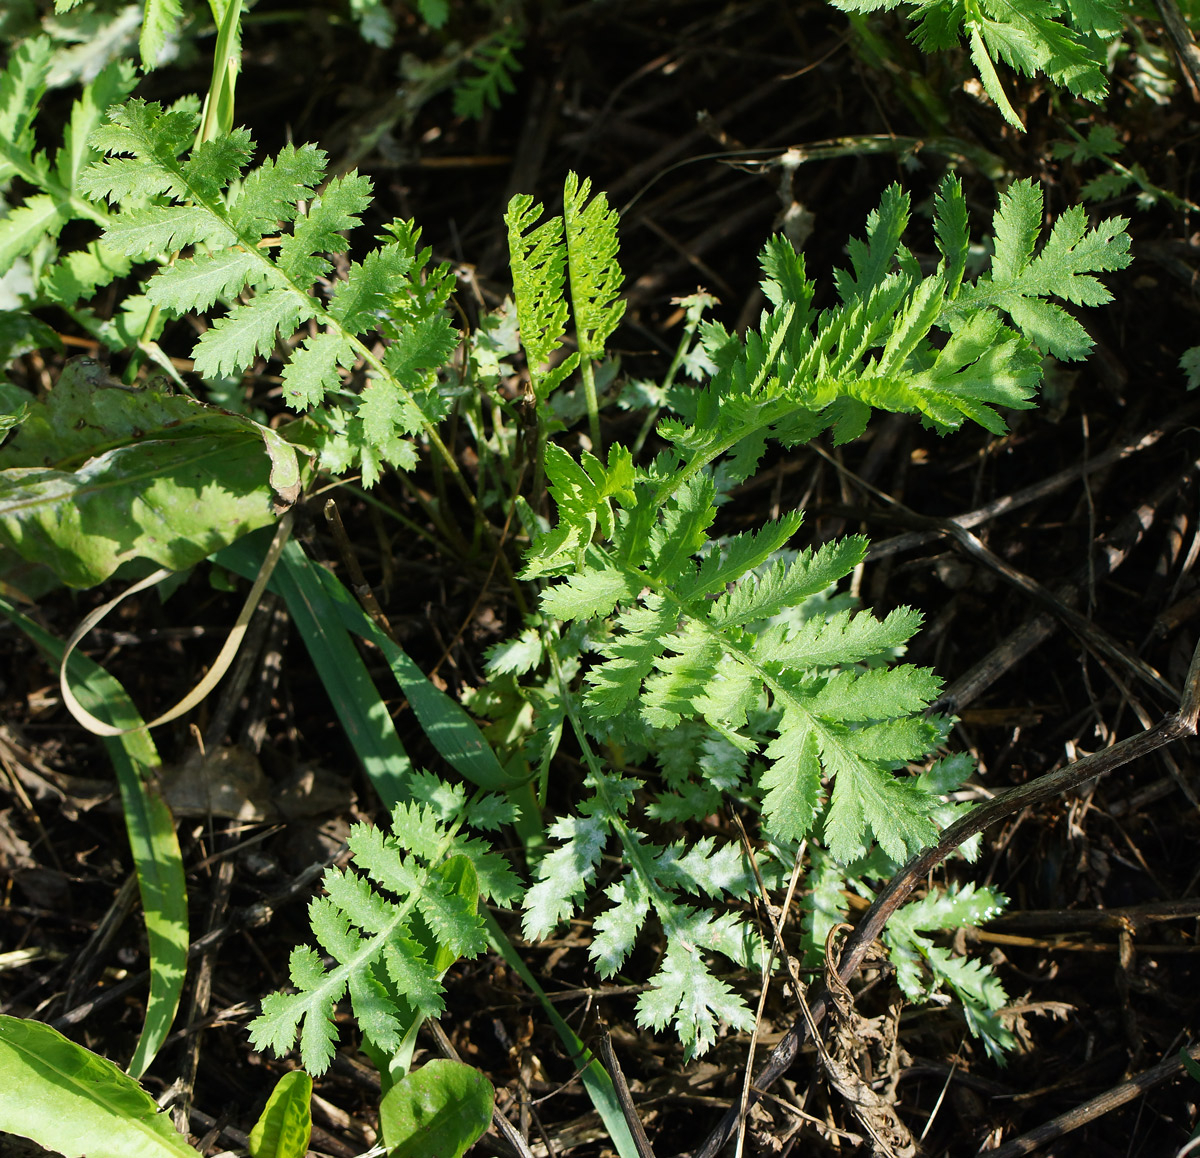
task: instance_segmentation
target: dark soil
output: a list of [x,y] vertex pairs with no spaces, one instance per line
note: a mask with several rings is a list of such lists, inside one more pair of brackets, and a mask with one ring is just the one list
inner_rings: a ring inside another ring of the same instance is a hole
[[[622,212],[622,260],[631,304],[614,343],[630,376],[661,377],[681,332],[677,297],[705,286],[728,326],[758,318],[757,251],[794,198],[813,218],[805,256],[826,302],[845,247],[889,183],[900,180],[918,208],[908,241],[920,259],[934,252],[926,201],[953,153],[980,233],[995,207],[997,172],[1042,182],[1052,214],[1067,209],[1098,170],[1054,159],[1050,143],[1106,117],[1153,184],[1189,198],[1200,115],[1185,81],[1160,105],[1141,92],[1134,54],[1119,58],[1106,111],[1054,96],[1028,81],[1011,86],[1030,129],[1019,135],[973,90],[966,54],[921,55],[893,17],[873,22],[888,59],[869,58],[840,14],[823,3],[592,2],[533,10],[516,90],[480,123],[455,117],[446,92],[404,116],[395,98],[401,52],[435,57],[439,43],[397,4],[401,40],[388,52],[365,45],[350,24],[264,1],[247,27],[238,114],[265,150],[310,139],[375,180],[377,220],[413,216],[435,254],[460,266],[459,304],[470,322],[509,292],[501,213],[518,190],[552,203],[569,168],[588,176]],[[942,518],[964,514],[1074,468],[1067,484],[973,528],[994,555],[1051,590],[1070,580],[1076,609],[1178,689],[1196,642],[1200,406],[1188,398],[1177,359],[1195,341],[1197,240],[1191,215],[1162,203],[1141,209],[1130,194],[1094,212],[1130,216],[1136,262],[1108,280],[1115,301],[1080,315],[1098,346],[1087,364],[1052,367],[1039,409],[1015,415],[1003,439],[972,429],[942,440],[911,419],[878,417],[858,443],[778,452],[725,517],[733,524],[803,505],[809,542],[860,529],[879,545],[914,529],[905,511]],[[996,964],[1015,1008],[1021,1047],[1004,1068],[987,1059],[952,1006],[899,1009],[896,987],[877,961],[853,984],[861,1017],[898,1016],[900,1053],[892,1059],[894,1106],[927,1155],[970,1155],[1022,1134],[1175,1055],[1197,1029],[1200,816],[1194,744],[1183,742],[987,832],[978,865],[951,864],[946,875],[993,884],[1011,897],[1010,914],[986,927],[972,948]],[[28,961],[0,956],[0,1011],[45,1020],[120,1063],[129,1057],[144,1016],[146,948],[137,906],[119,903],[132,866],[106,753],[61,707],[56,677],[18,630],[0,625],[0,950],[32,950]],[[952,747],[971,751],[988,794],[1022,783],[1152,725],[1178,702],[1052,618],[1046,639],[983,686],[956,683],[1045,609],[942,533],[875,554],[858,580],[865,605],[920,607],[927,621],[908,658],[934,666],[958,695]],[[193,938],[286,889],[301,870],[337,850],[349,823],[380,812],[300,642],[279,622],[263,646],[283,654],[278,682],[251,682],[228,729],[280,781],[308,768],[333,795],[313,816],[272,827],[182,817]],[[589,923],[577,921],[556,940],[524,947],[526,961],[576,1031],[591,1042],[606,1025],[652,1145],[660,1157],[694,1151],[741,1095],[749,1041],[731,1033],[703,1061],[684,1067],[677,1043],[636,1028],[633,1002],[658,950],[651,940],[614,983],[601,983],[588,961]],[[216,953],[209,1019],[189,1025],[190,985],[172,1038],[145,1079],[157,1096],[188,1070],[187,1050],[200,1041],[190,1129],[216,1154],[249,1130],[277,1076],[291,1064],[251,1050],[245,1029],[263,995],[286,982],[287,953],[307,936],[307,883],[261,926],[239,928]],[[442,1028],[462,1057],[486,1072],[535,1153],[606,1154],[610,1147],[555,1032],[520,980],[491,956],[453,970]],[[447,560],[384,526],[364,505],[338,498],[362,565],[410,654],[455,690],[480,683],[482,648],[521,624],[503,585],[486,583],[488,560]],[[147,716],[187,690],[211,660],[239,604],[199,568],[171,598],[133,600],[85,645],[127,688]],[[745,1145],[754,1153],[870,1153],[860,1126],[809,1047],[750,1115]],[[1045,1147],[1044,1153],[1120,1158],[1175,1154],[1195,1123],[1196,1083],[1178,1074]],[[368,1149],[376,1124],[377,1080],[346,1032],[337,1065],[317,1085],[315,1152],[352,1156]],[[115,589],[46,595],[35,615],[60,638]],[[789,146],[881,137],[799,166],[790,189],[767,163]],[[160,99],[207,87],[207,41],[193,67],[149,76],[145,94]],[[760,1061],[799,1015],[781,981],[768,1000],[756,1054]],[[181,762],[212,721],[209,708],[156,734],[164,759]],[[308,550],[344,571],[320,513],[318,499],[302,531]],[[440,767],[407,706],[395,699],[397,728],[416,760]],[[552,797],[569,798],[582,774],[568,751],[554,770]],[[1085,476],[1083,464],[1155,431],[1160,438]],[[605,436],[632,437],[641,417],[611,413]],[[253,388],[267,407],[280,367],[269,363]],[[1116,539],[1129,550],[1110,575],[1098,549]],[[163,345],[185,357],[193,336],[183,321]],[[453,35],[468,41],[487,26],[456,14]],[[378,497],[403,506],[400,487],[385,479]],[[1170,53],[1162,28],[1147,20],[1143,32]],[[13,376],[56,371],[25,359]]]

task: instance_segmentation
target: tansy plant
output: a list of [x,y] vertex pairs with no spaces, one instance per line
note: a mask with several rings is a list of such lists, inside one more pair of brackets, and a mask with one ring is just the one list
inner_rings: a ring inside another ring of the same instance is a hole
[[[516,304],[465,339],[450,318],[450,268],[432,264],[412,222],[392,221],[356,259],[342,259],[373,196],[369,179],[352,172],[330,178],[320,149],[290,146],[256,164],[252,138],[241,128],[198,141],[199,101],[164,106],[126,96],[132,75],[116,68],[92,82],[53,165],[32,139],[47,57],[34,41],[15,50],[0,86],[0,160],[35,190],[0,222],[0,254],[10,266],[71,218],[93,221],[99,236],[82,250],[48,251],[29,304],[64,303],[99,333],[155,357],[164,317],[192,314],[204,322],[191,354],[199,379],[236,378],[265,357],[281,360],[282,404],[305,418],[275,431],[336,477],[355,469],[369,488],[385,470],[409,471],[426,449],[456,483],[486,536],[489,501],[511,502],[528,541],[518,576],[531,610],[518,636],[493,648],[471,709],[492,719],[500,758],[521,789],[469,793],[434,774],[412,775],[387,830],[356,826],[351,869],[330,871],[310,913],[319,950],[297,948],[289,963],[293,993],[269,996],[251,1030],[255,1043],[285,1052],[299,1035],[305,1068],[319,1074],[333,1056],[335,1007],[347,994],[365,1046],[392,1085],[404,1080],[417,1026],[442,1010],[441,978],[454,961],[484,949],[482,899],[519,908],[525,937],[543,938],[580,911],[594,914],[589,952],[602,977],[626,970],[635,942],[653,920],[666,944],[636,1009],[641,1025],[675,1033],[689,1058],[711,1047],[722,1024],[747,1030],[753,1016],[726,965],[760,966],[764,946],[743,905],[757,885],[741,844],[698,831],[701,820],[730,809],[751,820],[768,882],[790,870],[803,845],[812,865],[805,936],[814,950],[842,910],[847,886],[866,893],[949,821],[945,798],[971,771],[966,760],[931,761],[947,724],[926,714],[941,685],[931,670],[896,662],[921,621],[915,610],[859,611],[834,590],[865,558],[861,536],[805,547],[800,510],[728,536],[719,529],[718,508],[756,471],[769,446],[797,447],[828,431],[836,444],[858,437],[874,410],[911,414],[943,433],[970,421],[1002,434],[1004,409],[1032,407],[1044,357],[1084,358],[1091,339],[1065,307],[1109,300],[1098,275],[1129,263],[1123,219],[1090,226],[1081,207],[1067,210],[1044,235],[1040,188],[1019,180],[999,196],[986,268],[968,280],[969,216],[959,180],[946,176],[932,201],[936,262],[922,265],[902,241],[911,219],[907,193],[891,186],[833,280],[832,304],[819,311],[804,259],[782,235],[769,239],[760,257],[767,308],[743,336],[701,318],[703,298],[690,302],[687,334],[664,382],[625,390],[663,410],[652,458],[620,442],[602,448],[598,412],[620,379],[604,348],[622,313],[616,213],[572,174],[560,218],[519,196],[506,214]],[[948,985],[991,1050],[1011,1041],[997,1016],[1005,993],[986,967],[956,958],[924,934],[980,921],[1004,903],[993,889],[927,895],[899,912],[888,934],[901,988],[917,1001]],[[442,422],[471,386],[494,404],[494,422],[476,437],[506,463],[491,490],[468,483]],[[28,465],[9,465],[0,450],[0,538],[11,553],[29,550]],[[137,268],[148,273],[122,328],[86,314],[89,293]],[[543,789],[562,735],[580,752],[584,772],[555,795],[569,802],[552,816]],[[555,441],[572,376],[591,437],[577,454]],[[518,406],[497,391],[520,332],[530,387]],[[527,863],[512,866],[486,834],[518,823]],[[967,6],[972,41],[997,36],[987,3]],[[4,322],[36,345],[39,322],[27,308]],[[30,405],[8,389],[9,424],[19,426]],[[430,504],[441,528],[453,532],[453,503]],[[82,470],[77,454],[55,467],[62,475]],[[511,469],[528,445],[534,470]]]

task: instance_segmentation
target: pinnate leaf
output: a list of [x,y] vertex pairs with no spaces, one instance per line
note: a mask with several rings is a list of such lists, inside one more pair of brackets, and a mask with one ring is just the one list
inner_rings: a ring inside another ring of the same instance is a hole
[[291,981],[298,993],[269,995],[250,1029],[254,1043],[284,1053],[300,1032],[302,1062],[312,1073],[321,1074],[331,1061],[337,1031],[332,1019],[333,1005],[349,990],[352,1008],[370,1046],[388,1055],[395,1052],[420,1019],[438,1014],[443,1007],[439,976],[459,955],[477,953],[485,944],[477,908],[478,880],[472,857],[478,852],[492,853],[483,845],[451,834],[429,806],[410,802],[394,808],[392,835],[367,825],[355,825],[348,840],[355,858],[353,870],[327,870],[324,895],[310,904],[310,922],[317,941],[336,963],[329,970],[313,950],[297,948],[292,957]]

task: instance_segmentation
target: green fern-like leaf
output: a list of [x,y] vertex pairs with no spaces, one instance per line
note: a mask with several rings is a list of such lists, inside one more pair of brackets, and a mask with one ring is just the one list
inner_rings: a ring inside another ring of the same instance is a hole
[[543,402],[576,366],[579,357],[574,353],[552,370],[547,364],[563,342],[569,311],[564,296],[567,258],[562,217],[554,217],[538,226],[544,208],[526,194],[513,197],[505,214],[512,276],[522,345],[526,352],[535,398]]
[[715,975],[701,952],[715,951],[743,966],[754,964],[759,948],[755,933],[739,918],[684,903],[680,894],[742,897],[752,889],[753,878],[739,848],[706,842],[686,853],[680,846],[665,848],[652,844],[625,820],[633,801],[635,782],[593,772],[585,782],[593,793],[580,807],[580,815],[559,819],[549,833],[558,844],[539,864],[537,881],[525,899],[524,931],[527,937],[544,937],[580,907],[608,841],[617,841],[625,873],[605,891],[610,905],[594,920],[595,937],[588,951],[602,977],[620,970],[647,920],[655,915],[667,936],[668,952],[660,969],[650,980],[652,990],[639,1001],[639,1021],[655,1028],[674,1025],[689,1059],[711,1047],[720,1021],[745,1031],[753,1024],[753,1017],[743,998]]
[[581,359],[594,361],[603,356],[605,342],[619,323],[625,311],[625,303],[616,298],[623,281],[618,260],[617,212],[609,208],[605,196],[601,193],[589,201],[590,181],[586,179],[581,183],[573,172],[566,179],[564,194],[564,228],[570,278],[572,308]]
[[322,882],[326,895],[312,900],[309,912],[313,933],[331,964],[311,949],[297,948],[292,955],[289,975],[297,993],[268,995],[250,1029],[253,1044],[283,1054],[300,1035],[302,1065],[315,1075],[324,1072],[332,1058],[336,1039],[334,1007],[346,994],[369,1046],[385,1055],[393,1054],[416,1023],[443,1010],[440,976],[459,956],[475,956],[486,946],[476,902],[479,891],[505,905],[519,892],[511,870],[486,844],[459,831],[468,818],[495,824],[512,816],[501,802],[467,802],[463,790],[443,785],[430,794],[427,774],[412,774],[408,790],[433,797],[431,803],[402,803],[392,812],[392,834],[362,824],[353,827],[348,842],[355,859],[352,870],[327,869]]
[[141,35],[139,41],[139,48],[143,68],[148,71],[158,67],[164,60],[169,41],[176,34],[183,15],[182,0],[145,0]]
[[[260,358],[269,357],[306,322],[318,328],[294,348],[283,372],[285,402],[300,410],[320,406],[331,393],[346,396],[345,372],[357,363],[366,365],[371,380],[338,430],[333,415],[321,415],[326,431],[333,427],[323,466],[340,453],[343,470],[358,461],[366,484],[373,485],[383,464],[411,465],[414,453],[405,436],[432,429],[438,415],[425,413],[420,402],[433,372],[445,363],[458,338],[444,310],[450,287],[448,268],[426,269],[430,251],[418,249],[420,232],[402,221],[389,226],[380,246],[350,265],[325,304],[313,285],[331,274],[331,256],[347,251],[347,235],[371,201],[371,181],[352,172],[324,183],[327,156],[314,146],[289,147],[245,173],[255,145],[243,129],[192,148],[196,114],[135,100],[125,103],[90,139],[109,156],[84,171],[80,184],[92,197],[109,199],[123,208],[108,221],[103,243],[109,249],[134,258],[185,249],[147,282],[149,302],[170,313],[207,312],[218,302],[227,310],[203,332],[193,352],[197,372],[213,378],[237,375]],[[387,341],[382,358],[372,349],[377,332]]]
[[969,885],[943,892],[931,891],[919,900],[903,906],[891,919],[884,934],[896,971],[897,982],[910,1000],[923,1003],[942,987],[948,987],[961,1002],[970,1031],[981,1040],[990,1056],[1003,1064],[1004,1054],[1016,1045],[1015,1037],[997,1016],[1008,1000],[1003,986],[987,964],[956,955],[920,934],[932,931],[976,927],[1000,914],[1008,902],[997,890]]
[[1111,293],[1093,274],[1126,268],[1131,259],[1125,218],[1110,218],[1089,230],[1083,207],[1073,207],[1056,220],[1039,254],[1033,255],[1042,229],[1043,201],[1041,190],[1028,181],[1019,181],[1002,194],[994,222],[996,245],[991,271],[961,294],[956,305],[958,311],[997,310],[1005,311],[1029,342],[1056,357],[1070,361],[1085,357],[1094,344],[1082,327],[1053,297],[1078,305],[1096,306],[1111,301]]
[[[1106,94],[1105,65],[1102,42],[1087,35],[1111,37],[1119,33],[1124,20],[1117,0],[1067,0],[1065,16],[1063,3],[1013,0],[905,0],[907,9],[918,22],[911,36],[923,50],[930,52],[953,48],[965,35],[975,65],[985,89],[1008,123],[1019,129],[1024,128],[1004,89],[994,66],[998,60],[1029,77],[1041,73],[1083,98],[1099,102]],[[829,0],[836,7],[847,12],[860,14],[897,8],[903,0]]]
[[0,219],[0,275],[8,271],[17,259],[29,253],[38,245],[55,239],[68,221],[81,218],[103,224],[107,216],[81,195],[80,177],[83,170],[97,156],[88,139],[104,123],[108,107],[124,98],[136,81],[131,63],[123,61],[108,64],[73,102],[63,141],[52,161],[46,153],[38,150],[33,129],[52,61],[53,49],[48,37],[35,37],[16,46],[0,79],[0,181],[17,176],[36,191]]
[[503,25],[474,45],[467,54],[469,71],[457,80],[454,87],[453,106],[456,115],[479,120],[488,108],[495,109],[500,108],[501,94],[515,91],[514,75],[522,69],[516,55],[524,45],[520,28],[515,23]]
[[1081,357],[1091,346],[1085,332],[1060,303],[1101,304],[1109,295],[1095,274],[1125,267],[1129,259],[1123,219],[1112,219],[1089,231],[1081,210],[1071,210],[1054,225],[1041,253],[1033,257],[1041,221],[1041,194],[1026,181],[1004,194],[994,220],[998,246],[992,269],[972,285],[962,285],[967,253],[966,206],[958,180],[948,177],[935,197],[935,235],[943,257],[937,272],[925,277],[899,240],[908,219],[908,197],[895,187],[868,220],[866,238],[850,245],[851,268],[835,277],[841,302],[816,316],[811,307],[813,292],[801,259],[781,237],[771,240],[764,253],[764,292],[773,306],[742,342],[714,323],[702,328],[702,343],[718,372],[697,394],[686,419],[665,421],[658,430],[674,445],[685,465],[682,478],[725,455],[723,469],[734,482],[751,474],[769,438],[791,446],[832,425],[837,443],[858,436],[873,409],[921,414],[939,431],[954,429],[970,418],[996,433],[1006,429],[997,407],[1028,408],[1041,376],[1038,348],[1062,357]]
[[48,37],[35,37],[16,45],[0,78],[0,179],[8,180],[15,175],[23,176],[45,166],[45,158],[36,161],[33,125],[45,87],[54,48]]
[[[666,936],[667,954],[638,1010],[643,1025],[674,1026],[691,1055],[710,1046],[721,1022],[744,1027],[748,1011],[734,990],[714,973],[709,952],[743,964],[753,960],[753,940],[730,914],[719,915],[693,898],[745,895],[735,848],[704,847],[693,860],[650,840],[640,829],[639,810],[662,823],[708,816],[731,798],[761,809],[763,833],[775,848],[814,840],[827,868],[821,922],[839,910],[828,892],[853,864],[902,861],[932,840],[946,817],[939,777],[908,772],[944,738],[939,723],[924,716],[941,685],[929,670],[895,663],[921,619],[905,607],[879,617],[826,594],[863,561],[867,543],[855,537],[797,553],[786,550],[801,524],[799,511],[724,541],[711,537],[719,505],[733,484],[751,475],[770,441],[794,446],[831,427],[838,442],[860,434],[873,409],[918,414],[941,432],[972,420],[995,432],[1005,429],[1000,408],[1028,407],[1041,377],[1038,320],[1051,310],[1060,329],[1075,324],[1062,306],[1103,300],[1097,273],[1122,267],[1128,243],[1116,221],[1091,232],[1069,213],[1055,225],[1039,256],[1028,191],[1015,187],[996,212],[996,260],[980,280],[967,282],[968,214],[960,183],[951,176],[934,197],[934,234],[941,257],[936,269],[926,273],[903,243],[910,203],[898,186],[888,190],[836,279],[837,302],[818,313],[803,259],[784,238],[772,238],[761,256],[767,309],[743,339],[713,322],[698,327],[707,382],[670,392],[675,414],[657,428],[668,447],[644,467],[614,447],[606,462],[586,451],[576,459],[551,442],[543,454],[558,524],[534,538],[524,575],[549,580],[540,597],[541,614],[588,640],[581,685],[526,690],[530,702],[547,708],[555,738],[568,718],[586,750],[588,736],[620,752],[627,768],[656,753],[666,784],[646,802],[644,781],[589,766],[590,797],[549,829],[553,844],[525,901],[525,934],[541,937],[587,904],[602,856],[611,850],[622,867],[594,920],[593,957],[602,974],[621,969],[645,924],[656,919]],[[549,361],[564,332],[562,235],[558,221],[536,226],[541,211],[526,197],[509,208],[521,330],[531,367]],[[995,1015],[987,981],[932,954],[948,981],[953,972],[981,1025]],[[587,301],[616,300],[598,277]],[[531,668],[546,652],[525,644],[519,651]],[[611,267],[617,255],[609,244],[599,266]],[[568,185],[568,202],[587,195]]]
[[[924,669],[901,668],[856,674],[847,668],[902,646],[919,624],[918,614],[901,608],[881,621],[866,613],[810,619],[798,626],[762,622],[830,586],[857,566],[866,548],[862,539],[833,544],[756,575],[750,571],[765,547],[784,541],[799,519],[740,538],[715,562],[695,563],[715,511],[711,482],[699,476],[678,489],[644,534],[644,549],[625,562],[599,546],[590,547],[581,570],[543,595],[543,612],[564,619],[615,615],[610,635],[597,646],[602,660],[587,673],[585,703],[594,720],[610,719],[635,710],[650,728],[669,729],[696,715],[724,736],[738,736],[759,696],[769,696],[780,710],[778,733],[764,751],[772,763],[762,782],[764,817],[771,831],[786,839],[806,836],[820,801],[822,776],[836,777],[825,835],[838,859],[850,859],[871,834],[895,857],[914,851],[933,837],[929,797],[893,775],[893,767],[923,755],[932,744],[934,731],[914,717],[936,696],[941,684]],[[638,510],[636,495],[624,501]]]

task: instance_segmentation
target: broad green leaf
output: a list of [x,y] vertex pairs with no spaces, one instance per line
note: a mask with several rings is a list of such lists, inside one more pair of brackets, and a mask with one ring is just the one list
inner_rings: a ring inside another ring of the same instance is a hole
[[129,558],[148,558],[179,571],[246,533],[275,522],[274,500],[289,504],[300,491],[300,469],[294,450],[274,432],[249,420],[155,388],[129,389],[110,381],[96,363],[77,361],[68,364],[48,398],[33,402],[22,428],[0,452],[0,540],[27,560],[47,564],[70,586],[98,584]]
[[312,1079],[304,1070],[295,1070],[284,1074],[276,1084],[260,1117],[250,1133],[248,1146],[250,1158],[303,1158],[307,1151],[312,1127],[310,1103],[312,1091]]
[[434,1059],[395,1083],[380,1103],[381,1130],[391,1158],[460,1158],[486,1131],[491,1122],[495,1092],[486,1077],[475,1068],[447,1059]]
[[[0,435],[6,435],[21,424],[28,414],[32,399],[28,392],[6,381],[0,381]],[[8,319],[8,315],[0,315],[0,334],[5,328],[2,323]],[[15,336],[19,332],[14,325],[9,332]],[[4,334],[0,341],[7,345],[8,334]]]
[[196,1153],[174,1129],[170,1119],[134,1079],[120,1072],[112,1063],[71,1041],[45,1024],[0,1014],[0,1070],[5,1078],[0,1084],[0,1131],[17,1134],[70,1158],[195,1158]]

